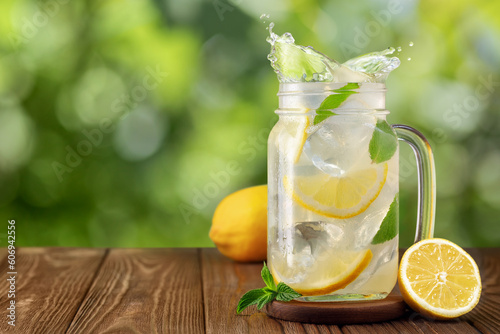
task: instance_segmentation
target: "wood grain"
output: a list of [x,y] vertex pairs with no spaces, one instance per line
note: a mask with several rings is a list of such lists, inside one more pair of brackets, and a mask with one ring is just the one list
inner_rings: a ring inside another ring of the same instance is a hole
[[466,249],[469,253],[476,261],[480,270],[482,282],[482,294],[479,302],[475,309],[460,318],[466,320],[483,333],[500,333],[500,249]]
[[224,333],[265,333],[284,332],[281,324],[270,318],[261,311],[256,311],[253,306],[243,311],[240,315],[236,315],[236,307],[241,296],[250,289],[261,288],[263,283],[260,278],[261,263],[249,264],[245,264],[237,263],[223,256],[215,249],[202,249],[202,269],[206,332],[215,334]]
[[[16,261],[16,322],[15,333],[64,333],[71,322],[84,296],[88,289],[105,253],[104,249],[39,248],[17,248]],[[0,324],[0,333],[6,333],[13,329],[6,321],[6,311],[9,301],[7,297],[8,285],[3,282],[0,286],[0,306],[2,317]],[[0,264],[0,272],[4,275],[8,270],[5,256]]]
[[[349,325],[342,327],[342,333],[351,334],[379,333],[400,334],[401,332],[390,323],[384,322],[385,323],[380,323],[361,325]],[[405,333],[414,333],[413,329],[412,329]]]
[[[1,248],[0,249],[0,264],[4,265],[3,264],[4,261],[5,263],[6,259],[5,259],[8,253],[7,247],[3,247]],[[6,263],[5,265],[7,265]]]
[[201,277],[198,249],[112,249],[107,256],[67,333],[143,333],[147,334],[158,333],[204,333],[204,328]]

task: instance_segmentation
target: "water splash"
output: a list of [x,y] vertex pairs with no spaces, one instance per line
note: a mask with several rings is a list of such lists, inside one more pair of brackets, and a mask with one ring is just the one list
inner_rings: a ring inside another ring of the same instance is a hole
[[351,59],[343,64],[341,64],[309,46],[307,47],[295,44],[293,36],[288,32],[282,35],[278,35],[273,31],[274,23],[272,22],[268,25],[269,35],[265,40],[271,44],[271,51],[267,58],[269,59],[274,70],[277,74],[280,82],[380,82],[384,82],[391,71],[400,66],[400,60],[396,57],[388,57],[396,51],[393,47],[379,52],[375,52]]
[[322,81],[333,81],[333,70],[341,65],[313,49],[312,47],[305,47],[300,45],[296,45],[293,37],[290,33],[286,33],[280,36],[273,32],[274,24],[272,21],[268,26],[269,34],[266,40],[271,44],[271,51],[267,58],[269,59],[274,70],[278,74],[279,82],[299,82]]
[[395,57],[388,57],[396,51],[392,47],[385,50],[377,52],[374,52],[351,59],[343,64],[348,67],[354,71],[366,73],[370,75],[377,82],[385,82],[390,72],[399,67],[400,63],[399,58]]

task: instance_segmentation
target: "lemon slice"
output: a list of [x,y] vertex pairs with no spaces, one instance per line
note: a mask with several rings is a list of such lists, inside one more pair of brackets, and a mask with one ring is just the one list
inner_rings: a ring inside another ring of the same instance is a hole
[[382,163],[368,168],[347,172],[344,175],[337,177],[321,172],[310,176],[295,176],[291,181],[286,175],[283,180],[285,189],[295,201],[305,208],[319,214],[329,217],[344,219],[352,217],[364,212],[378,196],[384,185],[387,178],[388,167],[388,163]]
[[307,137],[306,129],[308,128],[310,123],[309,118],[310,117],[305,117],[305,120],[301,122],[301,124],[297,130],[296,136],[298,139],[298,143],[296,152],[294,156],[295,156],[294,163],[296,163],[299,161],[304,145],[306,141]]
[[[283,281],[296,291],[304,296],[311,296],[326,295],[340,289],[344,288],[356,279],[366,268],[369,264],[373,256],[371,249],[357,252],[353,251],[333,252],[329,255],[331,259],[327,264],[323,261],[317,261],[313,267],[307,270],[307,276],[303,281],[293,283],[287,281],[281,277],[293,277],[292,268],[286,267],[286,261],[280,261],[277,265],[271,264],[270,268],[276,283]],[[278,264],[282,264],[281,269]]]
[[456,244],[444,239],[435,238],[422,240],[409,248],[402,257],[398,276],[399,286],[405,302],[416,311],[433,318],[444,319],[455,318],[472,310],[478,303],[481,292],[481,282],[479,270],[472,257]]
[[278,142],[277,144],[279,148],[280,146],[284,156],[293,157],[293,162],[297,163],[300,158],[305,143],[307,138],[306,130],[309,126],[310,122],[308,116],[302,115],[296,115],[292,116],[288,116],[282,120],[283,124],[283,129],[277,138]]

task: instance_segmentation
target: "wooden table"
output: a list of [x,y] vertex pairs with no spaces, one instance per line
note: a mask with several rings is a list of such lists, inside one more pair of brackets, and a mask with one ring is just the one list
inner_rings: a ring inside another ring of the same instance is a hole
[[16,329],[7,324],[6,315],[8,285],[5,280],[8,272],[5,248],[0,250],[0,268],[4,283],[0,284],[1,333],[79,333],[276,333],[481,333],[500,333],[500,249],[468,249],[478,263],[483,281],[483,292],[479,305],[470,313],[452,321],[430,321],[409,310],[403,318],[395,321],[365,325],[330,326],[306,324],[276,320],[251,307],[240,315],[236,315],[235,309],[241,295],[248,290],[264,286],[259,276],[262,264],[238,264],[224,257],[215,249],[92,249],[70,248],[22,248],[17,250],[16,313]]

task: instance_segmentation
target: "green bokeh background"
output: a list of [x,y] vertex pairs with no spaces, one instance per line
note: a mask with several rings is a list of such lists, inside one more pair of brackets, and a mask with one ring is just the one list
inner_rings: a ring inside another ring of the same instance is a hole
[[[402,66],[389,77],[387,100],[390,123],[404,123],[418,128],[428,137],[434,149],[438,184],[437,213],[435,234],[465,246],[500,246],[500,26],[498,1],[335,1],[203,0],[153,1],[123,0],[84,1],[52,0],[47,1],[1,0],[0,13],[0,223],[16,218],[18,246],[176,247],[185,246],[214,246],[208,237],[212,214],[218,202],[229,193],[244,187],[266,183],[266,137],[275,120],[277,80],[267,61],[266,25],[259,20],[260,13],[269,13],[278,33],[292,32],[298,43],[312,46],[342,62],[356,55],[393,46],[402,46]],[[408,246],[413,240],[417,198],[415,165],[410,148],[401,145],[400,246]],[[80,158],[65,159],[71,150],[83,152]],[[93,133],[93,144],[84,133]],[[150,74],[156,71],[156,85]]]

